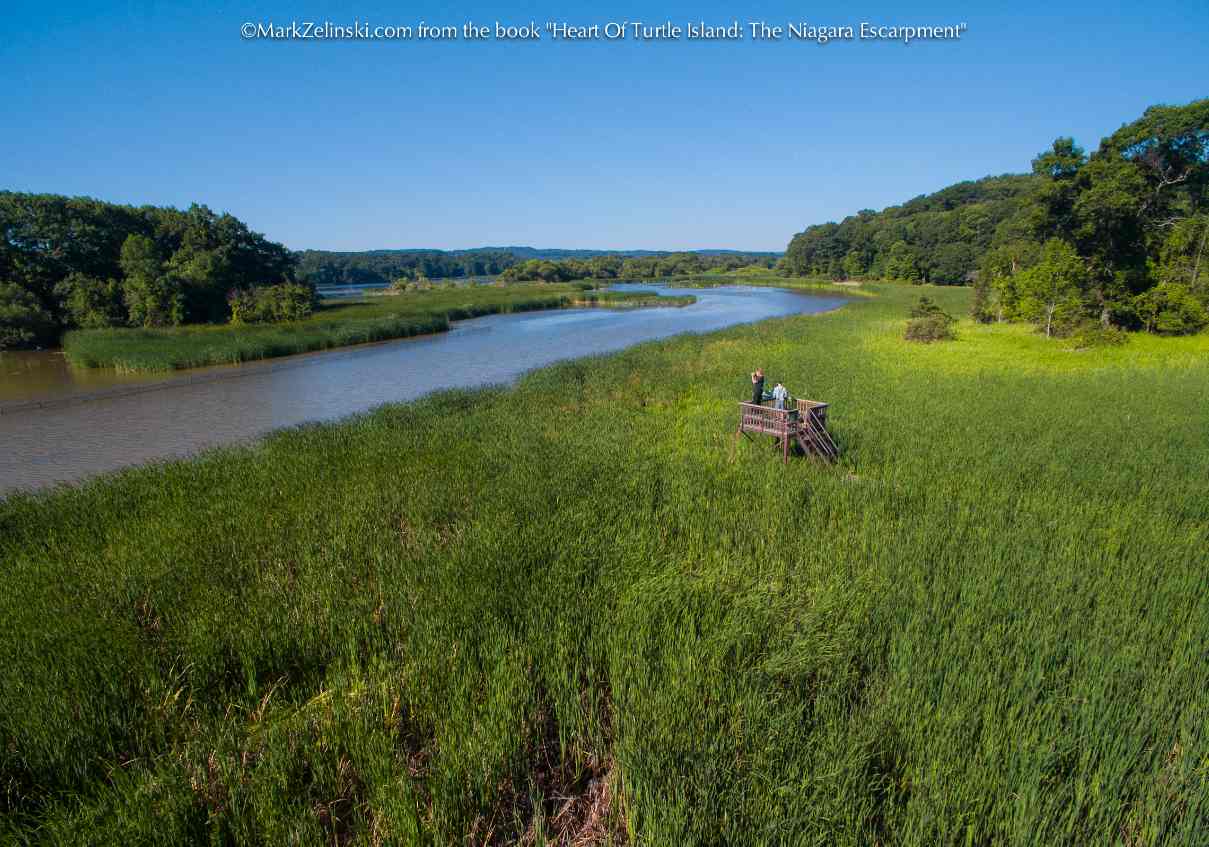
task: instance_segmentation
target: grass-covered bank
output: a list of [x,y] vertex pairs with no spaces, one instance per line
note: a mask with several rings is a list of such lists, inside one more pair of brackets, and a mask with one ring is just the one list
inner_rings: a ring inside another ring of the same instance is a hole
[[66,334],[63,344],[66,357],[75,366],[91,368],[114,368],[124,371],[161,371],[242,362],[449,330],[449,322],[492,314],[589,305],[619,308],[688,304],[692,298],[659,298],[655,293],[584,291],[581,286],[564,284],[532,284],[506,286],[461,286],[374,297],[356,301],[327,301],[308,319],[286,323],[245,325],[201,325],[154,329],[114,329],[78,330]]
[[[1204,591],[1209,525],[1209,338],[1137,338],[1123,348],[1073,353],[1018,327],[959,325],[957,342],[915,347],[901,340],[907,305],[919,288],[873,287],[879,295],[834,312],[667,340],[537,371],[511,390],[447,394],[335,424],[281,432],[255,447],[112,476],[71,491],[0,502],[0,555],[7,584],[0,605],[0,837],[62,843],[240,842],[476,843],[589,831],[637,843],[1202,844],[1209,835],[1209,592]],[[829,400],[844,457],[836,469],[799,461],[783,469],[771,450],[732,440],[736,405],[756,364],[800,394]],[[959,314],[968,291],[928,290]]]

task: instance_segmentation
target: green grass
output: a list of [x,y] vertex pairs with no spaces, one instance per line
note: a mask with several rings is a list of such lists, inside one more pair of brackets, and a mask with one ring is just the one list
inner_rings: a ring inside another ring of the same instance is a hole
[[697,302],[693,295],[662,295],[658,292],[634,291],[585,291],[574,296],[569,305],[576,306],[602,306],[619,309],[649,307],[653,306],[682,307]]
[[[829,279],[805,277],[787,277],[770,272],[735,272],[711,273],[669,278],[666,282],[677,287],[686,288],[708,288],[726,285],[738,285],[762,287],[773,287],[817,292],[840,293],[849,297],[872,296],[865,283],[838,283]],[[887,285],[896,285],[887,281]]]
[[[601,810],[600,830],[639,844],[1203,844],[1209,841],[1209,495],[1209,337],[1134,340],[1124,348],[1076,353],[1016,327],[958,325],[958,341],[926,346],[901,341],[913,287],[873,286],[876,294],[833,312],[672,339],[536,371],[511,389],[448,393],[336,423],[282,431],[253,446],[109,476],[78,488],[0,502],[0,840],[58,843],[477,843],[566,835]],[[845,453],[836,468],[799,460],[784,468],[770,446],[731,438],[754,366],[799,394],[832,402],[831,427]],[[969,291],[928,289],[947,310],[964,314]]]
[[150,329],[77,330],[66,334],[63,344],[67,358],[76,367],[107,368],[133,372],[160,371],[244,362],[350,345],[448,331],[450,321],[498,313],[567,307],[591,299],[593,304],[618,308],[662,305],[681,306],[692,298],[669,298],[664,303],[657,295],[614,292],[582,292],[578,286],[558,284],[506,286],[475,286],[407,292],[396,296],[379,296],[351,302],[327,301],[307,320],[280,324],[231,326],[213,325]]

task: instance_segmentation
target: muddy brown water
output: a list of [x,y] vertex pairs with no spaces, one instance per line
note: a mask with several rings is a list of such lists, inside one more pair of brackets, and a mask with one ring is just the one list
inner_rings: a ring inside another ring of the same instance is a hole
[[535,368],[569,358],[619,350],[634,344],[687,332],[704,332],[772,317],[821,312],[841,306],[845,298],[760,287],[682,289],[658,287],[662,294],[694,294],[698,302],[687,307],[622,310],[580,309],[498,315],[458,322],[446,333],[234,366],[200,369],[177,375],[124,375],[111,371],[73,369],[55,352],[0,354],[0,494],[73,482],[130,465],[184,456],[215,446],[249,441],[271,430],[312,421],[333,420],[386,403],[411,400],[438,389],[506,383]]

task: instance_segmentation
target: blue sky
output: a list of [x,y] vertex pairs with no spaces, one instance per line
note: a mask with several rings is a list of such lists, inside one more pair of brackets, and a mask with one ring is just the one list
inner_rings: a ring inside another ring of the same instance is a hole
[[[0,73],[7,95],[0,131],[0,189],[85,195],[118,202],[186,206],[193,201],[231,212],[290,248],[354,249],[522,244],[542,247],[782,249],[796,230],[866,208],[883,208],[963,179],[1020,170],[1057,135],[1072,135],[1087,148],[1155,102],[1180,103],[1209,95],[1209,4],[1020,3],[995,13],[976,3],[887,4],[739,2],[508,5],[483,3],[219,3],[195,12],[178,3],[19,3],[0,16]],[[374,24],[429,24],[635,21],[848,24],[969,23],[961,41],[922,43],[687,42],[277,42],[243,40],[241,23],[356,19]]]

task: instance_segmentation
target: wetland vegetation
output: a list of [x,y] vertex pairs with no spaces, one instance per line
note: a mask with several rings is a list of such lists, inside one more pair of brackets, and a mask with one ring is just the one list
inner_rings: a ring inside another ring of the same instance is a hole
[[[537,843],[593,837],[602,843],[1194,844],[1209,838],[1208,595],[1203,588],[1209,535],[1209,337],[1135,335],[1124,345],[1080,351],[1022,325],[959,321],[956,340],[914,346],[902,338],[917,286],[867,285],[871,293],[834,312],[675,338],[535,371],[513,388],[439,394],[342,421],[281,431],[254,445],[114,474],[76,488],[0,501],[0,554],[7,586],[0,600],[0,840],[58,843]],[[781,463],[768,447],[731,437],[755,364],[799,395],[830,400],[839,464]],[[923,289],[948,314],[968,314],[969,289]]]

